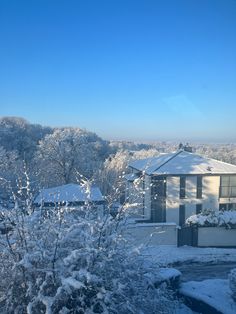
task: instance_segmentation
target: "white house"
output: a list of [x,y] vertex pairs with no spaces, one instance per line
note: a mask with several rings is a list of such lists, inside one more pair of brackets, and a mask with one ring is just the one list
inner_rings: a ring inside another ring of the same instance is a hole
[[64,185],[51,188],[43,189],[37,196],[34,201],[34,206],[41,206],[45,208],[67,206],[79,207],[84,205],[89,204],[99,209],[103,209],[105,204],[104,196],[103,197],[99,188],[95,186],[91,186],[87,191],[85,187],[77,184],[68,184]]
[[192,153],[181,150],[177,152],[168,154],[162,154],[157,157],[134,161],[129,164],[131,173],[126,176],[127,189],[126,190],[126,200],[131,203],[137,203],[138,209],[137,220],[143,220],[147,223],[155,223],[162,227],[171,225],[182,226],[187,218],[192,215],[200,212],[205,209],[221,210],[226,209],[236,209],[236,166],[216,160],[208,158]]
[[163,154],[158,157],[139,160],[130,163],[131,174],[126,176],[127,184],[127,192],[126,197],[128,201],[138,203],[140,208],[139,216],[150,222],[174,222],[177,224],[182,225],[188,217],[205,209],[236,209],[236,166],[188,152],[184,151],[180,151],[170,154]]

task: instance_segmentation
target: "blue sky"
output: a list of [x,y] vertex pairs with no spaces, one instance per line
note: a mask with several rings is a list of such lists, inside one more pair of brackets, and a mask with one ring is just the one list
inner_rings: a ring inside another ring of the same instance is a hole
[[45,125],[60,126],[70,125],[86,128],[105,138],[145,140],[188,139],[196,140],[233,141],[236,134],[236,0],[115,0],[84,1],[62,0],[0,0],[0,115],[21,116],[31,121]]

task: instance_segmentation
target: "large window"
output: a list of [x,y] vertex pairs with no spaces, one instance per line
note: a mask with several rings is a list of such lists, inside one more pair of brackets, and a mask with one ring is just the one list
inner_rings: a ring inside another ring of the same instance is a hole
[[202,176],[197,176],[197,190],[196,197],[199,199],[203,198],[202,197]]
[[153,176],[151,180],[151,222],[165,222],[166,220],[166,177],[158,176]]
[[180,197],[181,199],[185,198],[186,194],[186,178],[185,176],[181,176],[180,179]]
[[220,196],[221,198],[225,198],[236,197],[236,175],[223,175],[225,176],[221,176],[220,191]]

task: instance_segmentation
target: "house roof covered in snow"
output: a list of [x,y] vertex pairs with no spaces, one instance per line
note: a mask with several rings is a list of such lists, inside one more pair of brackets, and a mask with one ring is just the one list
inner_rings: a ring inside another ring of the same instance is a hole
[[69,184],[56,187],[41,190],[41,191],[35,199],[34,203],[36,204],[47,203],[61,203],[65,202],[69,203],[84,202],[99,202],[104,201],[104,199],[99,188],[95,186],[92,186],[89,190],[85,188],[87,187],[76,184]]
[[178,152],[167,154],[163,154],[157,157],[149,158],[135,161],[130,163],[129,166],[139,171],[145,172],[149,175],[153,174],[156,175],[162,175],[201,174],[236,174],[236,165],[229,164],[224,162],[202,156],[184,151],[178,151]]

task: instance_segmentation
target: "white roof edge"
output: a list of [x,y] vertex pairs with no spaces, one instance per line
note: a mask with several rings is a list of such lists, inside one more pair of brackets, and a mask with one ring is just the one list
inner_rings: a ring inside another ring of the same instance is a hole
[[[236,165],[224,162],[213,158],[207,157],[195,153],[187,152],[182,150],[170,154],[165,154],[161,156],[156,157],[137,160],[137,164],[136,165],[134,160],[128,167],[144,172],[148,175],[156,174],[157,175],[181,175],[185,174],[194,175],[211,175],[232,174],[236,174]],[[178,171],[178,164],[176,164],[176,161],[170,162],[182,153],[186,154],[186,163],[180,159],[180,164],[183,168]],[[199,158],[198,163],[190,157],[191,155],[195,158]],[[166,155],[166,159],[159,158]],[[212,170],[208,170],[208,167],[214,169]],[[157,164],[155,168],[155,166],[155,159]],[[150,164],[152,160],[152,165]],[[140,161],[140,166],[138,163]],[[183,170],[186,169],[186,172]]]

